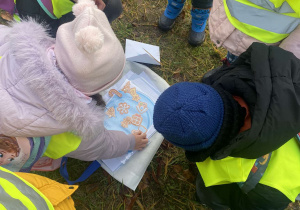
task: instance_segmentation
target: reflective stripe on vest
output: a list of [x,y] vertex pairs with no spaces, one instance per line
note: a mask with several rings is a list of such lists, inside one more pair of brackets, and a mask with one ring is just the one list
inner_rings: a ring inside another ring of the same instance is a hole
[[16,209],[20,210],[24,209],[37,210],[45,210],[54,209],[52,205],[48,199],[33,186],[28,182],[17,176],[13,173],[1,167],[0,170],[0,194],[1,192],[0,201],[1,205],[8,209]]
[[[276,8],[274,4],[267,0],[248,0],[250,1],[242,0],[224,0],[224,8],[227,16],[229,20],[236,28],[244,33],[261,41],[267,43],[274,43],[280,41],[288,36],[300,23],[299,15],[299,11],[294,11],[286,2],[282,4],[280,8]],[[282,10],[283,11],[292,13],[287,13],[281,14]]]
[[37,1],[44,11],[49,17],[53,19],[57,19],[57,18],[53,13],[53,8],[51,3],[49,2],[50,4],[48,6],[45,4],[44,3],[42,0],[37,0]]
[[72,6],[75,4],[70,0],[37,0],[37,1],[41,7],[48,16],[53,19],[58,19],[62,17],[64,15],[72,11]]
[[295,12],[286,1],[282,2],[277,2],[279,1],[272,2],[272,0],[248,0],[258,6],[260,6],[266,9],[271,10],[277,13],[293,13]]

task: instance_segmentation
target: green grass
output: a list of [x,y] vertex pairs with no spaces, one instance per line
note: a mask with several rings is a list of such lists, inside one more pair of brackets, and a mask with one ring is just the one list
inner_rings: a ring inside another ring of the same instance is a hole
[[[115,180],[102,169],[97,170],[88,180],[81,183],[79,188],[72,196],[76,204],[76,208],[80,210],[119,209],[124,209],[128,210],[133,209],[194,209],[205,210],[206,208],[195,201],[195,178],[198,173],[195,164],[191,163],[187,161],[182,150],[175,147],[164,141],[149,166],[141,182],[136,191],[130,190]],[[161,60],[162,65],[158,66],[150,65],[149,67],[168,82],[171,85],[178,82],[185,81],[199,81],[205,72],[222,64],[220,60],[226,55],[226,50],[222,49],[217,49],[209,39],[208,27],[206,31],[206,40],[201,47],[191,47],[187,41],[191,23],[190,12],[191,5],[190,2],[186,4],[173,29],[167,33],[160,31],[157,27],[157,22],[167,3],[167,0],[144,1],[145,0],[123,0],[124,11],[120,18],[114,21],[112,26],[117,36],[125,48],[125,40],[130,39],[146,43],[160,46]],[[77,179],[80,175],[89,164],[88,162],[70,159],[68,165],[69,174],[71,175],[71,180]],[[37,172],[38,174],[46,176],[62,183],[66,183],[57,170],[52,172]],[[292,203],[288,209],[300,209],[299,203]],[[0,17],[0,25],[6,23]]]
[[204,73],[208,70],[220,65],[221,58],[225,56],[226,52],[222,49],[216,49],[210,41],[208,35],[201,47],[193,47],[189,45],[187,41],[189,33],[191,20],[189,10],[190,4],[186,5],[183,12],[178,18],[174,27],[170,32],[163,32],[158,29],[157,24],[159,16],[162,14],[166,5],[166,1],[154,1],[129,0],[123,1],[124,7],[124,11],[120,19],[113,22],[113,27],[118,37],[124,45],[126,38],[146,43],[160,46],[161,60],[162,65],[160,67],[152,66],[151,67],[155,72],[161,76],[170,84],[182,81],[199,81]]

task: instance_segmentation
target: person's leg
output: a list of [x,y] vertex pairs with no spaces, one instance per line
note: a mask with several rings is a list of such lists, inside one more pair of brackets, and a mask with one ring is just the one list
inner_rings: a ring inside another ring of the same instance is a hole
[[199,174],[196,181],[196,185],[197,195],[199,202],[206,205],[215,210],[223,210],[227,209],[236,210],[242,210],[269,209],[276,210],[285,209],[291,201],[281,192],[271,187],[257,183],[256,187],[247,194],[243,193],[239,186],[235,183],[206,187],[202,178],[200,174]]
[[[75,17],[72,12],[70,12],[64,15],[59,19],[53,19],[47,15],[43,9],[41,7],[36,0],[17,0],[16,2],[16,6],[20,16],[22,19],[30,17],[35,19],[40,23],[46,24],[50,26],[49,32],[51,36],[55,38],[59,26],[65,23],[70,22],[75,19]],[[103,11],[106,15],[109,21],[110,22],[111,22],[120,16],[123,10],[122,8],[122,4],[121,0],[106,0],[103,2],[107,5],[106,6]]]
[[196,181],[196,194],[198,201],[202,204],[204,204],[211,208],[215,210],[227,210],[229,209],[230,199],[230,193],[232,186],[230,185],[221,185],[209,187],[205,187],[205,185],[203,180],[200,174],[198,174]]
[[189,43],[194,46],[198,46],[202,44],[204,42],[205,38],[205,29],[208,17],[209,17],[210,9],[212,6],[213,0],[192,0],[192,6],[193,6],[191,11],[192,21],[192,25],[189,37]]
[[212,6],[213,0],[192,0],[192,4],[193,8],[208,9],[210,9]]
[[166,31],[170,30],[173,26],[175,22],[175,20],[178,16],[182,10],[183,6],[184,6],[185,0],[168,0],[168,4],[164,12],[161,16],[158,23],[158,27],[162,30]]
[[104,0],[104,2],[106,5],[106,6],[103,11],[106,15],[110,23],[114,20],[120,16],[123,10],[122,4],[121,0]]
[[16,7],[21,19],[25,19],[29,18],[29,17],[34,19],[38,22],[50,26],[49,30],[49,34],[53,37],[55,37],[59,22],[57,19],[54,19],[50,18],[40,6],[37,1],[29,0],[17,0],[16,3]]
[[[121,15],[122,11],[123,11],[122,4],[121,0],[104,0],[104,2],[106,5],[103,11],[106,15],[110,23]],[[75,15],[74,17],[73,12],[69,12],[61,17],[59,20],[58,28],[62,24],[73,21],[75,19]],[[56,35],[57,27],[55,32]]]
[[[243,194],[243,197],[240,198],[240,202],[239,203],[243,205],[238,205],[232,208],[233,210],[242,209],[250,210],[255,209],[266,209],[279,210],[286,209],[288,205],[291,201],[282,193],[276,189],[273,188],[262,184],[257,184],[256,187],[247,194]],[[240,208],[244,206],[245,208]]]

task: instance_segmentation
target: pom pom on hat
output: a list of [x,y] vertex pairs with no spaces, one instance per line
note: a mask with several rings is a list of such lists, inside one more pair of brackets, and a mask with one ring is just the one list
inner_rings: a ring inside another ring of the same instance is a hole
[[98,28],[93,26],[88,26],[84,28],[79,30],[75,35],[75,40],[76,44],[79,49],[84,51],[88,53],[93,53],[100,49],[101,49],[102,46],[104,41],[104,36]]
[[95,3],[95,1],[91,0],[78,0],[78,3],[73,6],[72,9],[73,13],[76,17],[80,15],[87,7],[89,7],[93,8],[98,9]]
[[[116,82],[121,77],[125,63],[125,57],[123,48],[120,42],[114,33],[108,20],[104,12],[98,9],[93,0],[80,0],[79,3],[73,6],[74,10],[80,13],[73,21],[61,25],[58,29],[56,37],[56,43],[54,49],[58,66],[62,72],[67,78],[69,82],[72,86],[86,95],[93,95],[101,91],[106,89]],[[93,6],[89,5],[93,2]]]
[[209,86],[201,83],[184,82],[178,83],[170,87],[162,93],[156,102],[154,109],[153,123],[156,130],[160,133],[170,142],[177,146],[189,151],[196,151],[208,148],[213,144],[217,137],[223,122],[224,109],[221,97],[216,90]]

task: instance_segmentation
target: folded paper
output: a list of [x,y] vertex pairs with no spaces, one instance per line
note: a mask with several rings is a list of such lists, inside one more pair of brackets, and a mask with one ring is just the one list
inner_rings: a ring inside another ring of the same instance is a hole
[[160,56],[159,47],[157,46],[143,43],[127,39],[126,40],[125,55],[127,60],[137,62],[151,64],[156,65],[160,65]]

